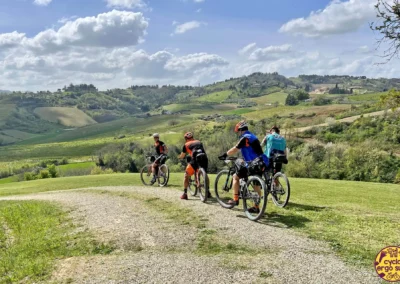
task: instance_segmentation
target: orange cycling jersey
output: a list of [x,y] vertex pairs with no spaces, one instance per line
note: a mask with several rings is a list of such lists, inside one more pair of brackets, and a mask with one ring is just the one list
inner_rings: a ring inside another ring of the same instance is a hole
[[182,152],[188,154],[192,157],[193,157],[193,151],[197,149],[200,149],[205,153],[203,146],[203,145],[200,141],[196,140],[192,140],[187,142],[186,142],[183,148]]

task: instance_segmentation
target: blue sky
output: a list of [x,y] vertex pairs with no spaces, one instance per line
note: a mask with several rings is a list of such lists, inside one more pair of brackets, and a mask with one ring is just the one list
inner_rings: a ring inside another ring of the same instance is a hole
[[382,51],[375,51],[375,35],[368,29],[368,22],[374,21],[376,0],[327,1],[323,0],[251,0],[247,1],[209,0],[20,0],[0,0],[0,89],[29,90],[55,89],[69,83],[92,83],[101,88],[126,87],[133,84],[205,84],[231,77],[245,75],[255,72],[278,72],[287,76],[296,76],[300,74],[336,74],[365,75],[371,77],[396,77],[400,70],[400,62],[395,60],[385,65],[373,65],[382,61],[378,56]]

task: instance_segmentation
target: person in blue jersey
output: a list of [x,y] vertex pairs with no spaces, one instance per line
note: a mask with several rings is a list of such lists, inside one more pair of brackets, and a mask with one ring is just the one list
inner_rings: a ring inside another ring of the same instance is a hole
[[[277,126],[273,126],[269,131],[269,132],[263,140],[261,144],[263,147],[265,144],[264,154],[268,157],[270,166],[271,165],[273,165],[272,160],[275,154],[278,154],[285,155],[287,158],[286,141],[284,137],[280,135],[280,130]],[[275,166],[274,172],[280,172],[282,169],[282,163],[276,163],[276,168]]]
[[[225,158],[231,155],[233,155],[241,151],[243,159],[242,161],[238,160],[236,164],[239,170],[233,177],[233,200],[230,200],[228,203],[235,206],[239,205],[239,192],[240,184],[239,180],[243,178],[247,179],[249,172],[248,168],[251,163],[257,159],[259,159],[263,162],[265,166],[268,166],[268,159],[263,152],[259,139],[254,134],[250,132],[248,128],[248,124],[244,121],[240,121],[235,127],[235,132],[239,134],[239,142],[232,148],[221,156],[221,158]],[[255,206],[249,210],[252,213],[259,213],[259,209],[256,204]],[[254,174],[261,175],[261,172],[251,172],[250,170],[250,174]]]

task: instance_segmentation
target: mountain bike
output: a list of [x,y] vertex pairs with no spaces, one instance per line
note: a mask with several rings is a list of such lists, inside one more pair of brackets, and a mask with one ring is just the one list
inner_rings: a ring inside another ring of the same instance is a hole
[[[141,180],[143,184],[147,186],[152,185],[151,181],[153,178],[152,170],[152,166],[155,160],[156,160],[156,156],[152,155],[148,155],[147,154],[146,159],[148,163],[141,169],[140,174]],[[165,163],[165,162],[168,158],[168,156],[164,155],[163,159],[165,160],[161,162],[159,166],[158,165],[158,170],[156,178],[156,180],[161,188],[167,186],[169,179],[170,172],[168,167]]]
[[275,154],[272,160],[273,162],[272,167],[268,167],[266,171],[265,170],[263,174],[263,178],[267,186],[268,193],[271,194],[272,200],[276,206],[282,208],[286,207],[289,201],[290,197],[290,185],[289,180],[285,174],[281,172],[276,172],[276,174],[274,170],[277,163],[287,163],[286,156],[281,154]]
[[[264,215],[267,204],[267,197],[268,195],[265,182],[261,177],[255,176],[251,176],[246,179],[240,178],[239,200],[243,199],[243,209],[247,218],[253,221],[257,221]],[[231,209],[235,206],[227,202],[232,199],[233,189],[233,175],[238,172],[239,163],[243,163],[244,161],[235,157],[222,158],[220,157],[219,159],[230,165],[228,170],[223,170],[218,173],[215,180],[214,187],[217,200],[221,206],[228,209]],[[258,206],[260,210],[257,212],[253,213],[248,210],[254,206]]]
[[[198,168],[195,172],[194,176],[189,177],[189,184],[188,189],[191,196],[195,196],[199,193],[200,200],[204,203],[206,202],[209,196],[209,178],[204,168],[203,168],[199,165],[198,164]],[[189,157],[185,160],[180,160],[182,165],[186,168],[187,164],[190,162],[191,157]]]

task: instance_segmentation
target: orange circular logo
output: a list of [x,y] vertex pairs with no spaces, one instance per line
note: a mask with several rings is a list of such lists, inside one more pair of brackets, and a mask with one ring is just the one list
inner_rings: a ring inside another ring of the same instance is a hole
[[389,282],[400,282],[400,247],[392,246],[383,249],[377,254],[374,265],[377,273],[379,277]]

